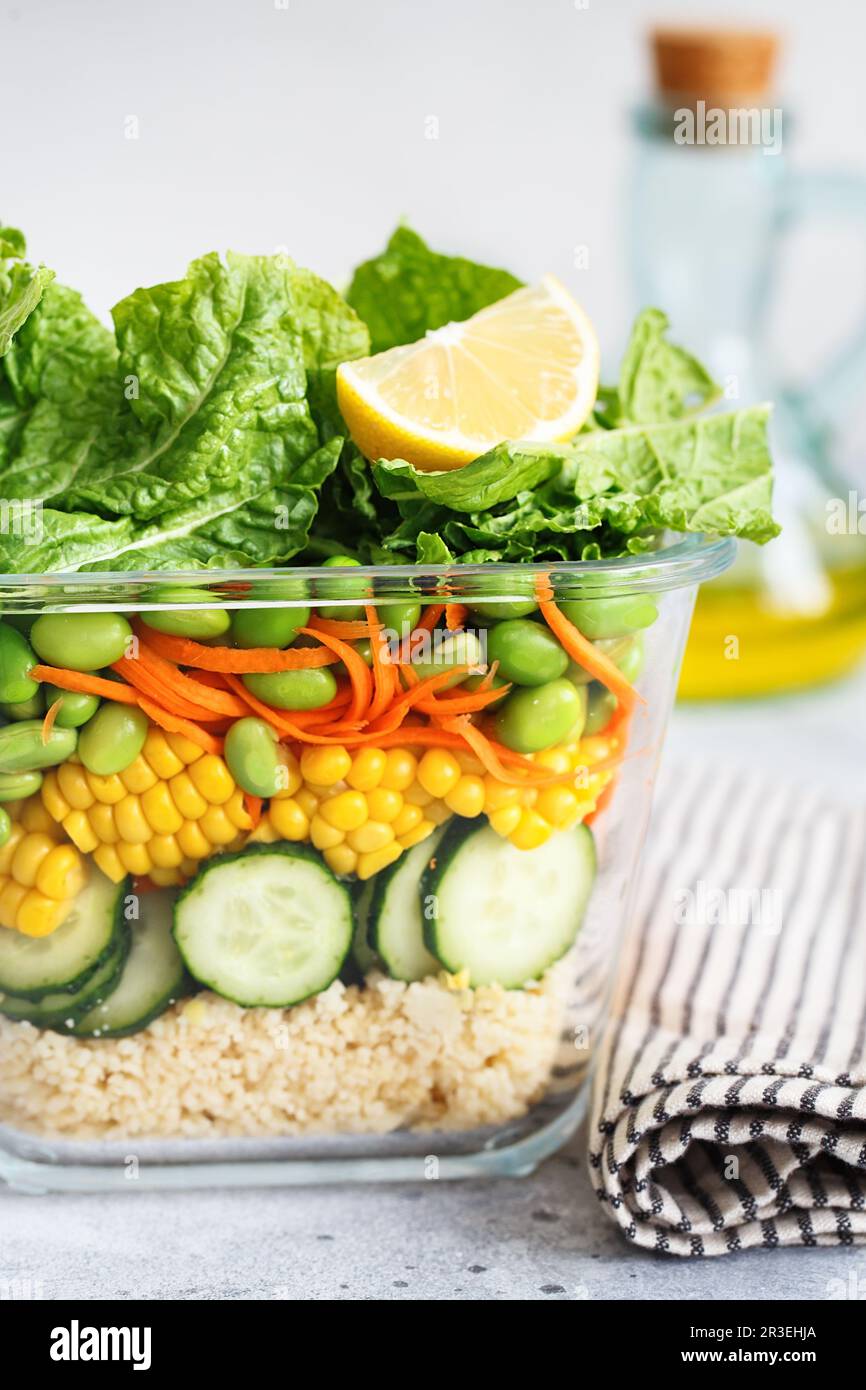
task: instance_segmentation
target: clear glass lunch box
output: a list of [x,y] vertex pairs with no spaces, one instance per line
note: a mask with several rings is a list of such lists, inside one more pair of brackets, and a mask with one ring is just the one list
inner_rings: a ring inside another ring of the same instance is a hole
[[[523,1176],[570,1138],[586,1112],[587,1090],[623,932],[628,923],[656,771],[698,584],[731,564],[735,542],[692,537],[628,559],[574,564],[357,567],[144,574],[96,573],[0,577],[1,618],[23,634],[41,615],[123,614],[143,634],[140,615],[206,610],[305,610],[332,615],[305,644],[341,631],[339,610],[409,601],[442,615],[426,636],[447,641],[451,623],[504,651],[496,626],[541,598],[569,611],[598,612],[613,600],[652,596],[659,616],[639,634],[643,662],[630,665],[637,697],[628,714],[585,730],[586,699],[607,698],[595,667],[583,674],[570,651],[568,678],[583,689],[584,721],[550,747],[511,757],[497,740],[505,725],[487,708],[476,716],[456,685],[440,687],[381,741],[352,744],[351,717],[328,784],[320,754],[298,744],[289,799],[235,803],[251,816],[197,863],[167,872],[171,834],[158,824],[130,848],[119,833],[118,795],[136,812],[191,784],[196,760],[220,776],[221,754],[192,746],[157,723],[152,746],[189,752],[145,773],[150,791],[111,790],[72,754],[63,772],[47,766],[32,798],[7,803],[17,844],[31,834],[39,854],[68,841],[100,883],[110,864],[150,866],[159,887],[144,874],[122,880],[124,895],[147,915],[166,902],[186,963],[230,945],[245,979],[244,941],[270,943],[261,914],[279,923],[294,887],[314,954],[332,930],[332,911],[352,913],[352,946],[332,984],[290,1008],[245,1003],[189,980],[149,1023],[115,1037],[32,1022],[48,994],[24,989],[24,1006],[0,974],[11,1016],[0,1017],[0,1180],[23,1192]],[[200,681],[228,709],[239,684],[213,672],[215,641],[177,647],[155,646]],[[353,849],[376,841],[337,826],[332,797],[368,797],[371,826],[392,816],[386,855]],[[256,875],[292,840],[305,842],[285,872],[320,873],[319,879],[273,880],[256,908]],[[10,851],[0,848],[0,907],[22,900]],[[538,703],[527,695],[520,738],[538,744]],[[483,747],[439,735],[449,729],[485,728],[493,742]],[[274,946],[264,965],[263,997],[285,958]],[[473,691],[491,693],[491,663],[479,661]],[[596,637],[593,650],[618,662],[617,638]],[[190,908],[205,864],[215,892]],[[488,747],[498,748],[512,779],[501,781]],[[288,829],[291,817],[321,826],[321,835]],[[232,855],[251,878],[227,878]],[[437,731],[422,742],[420,710]],[[178,934],[182,900],[191,931]],[[537,611],[522,619],[548,632]],[[310,715],[297,721],[308,733],[318,725]],[[424,870],[409,881],[412,854]],[[393,689],[410,694],[418,676]]]

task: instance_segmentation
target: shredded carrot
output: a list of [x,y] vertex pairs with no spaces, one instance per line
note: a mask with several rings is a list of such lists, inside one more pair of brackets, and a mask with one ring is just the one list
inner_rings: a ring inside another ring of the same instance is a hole
[[58,697],[47,710],[42,723],[41,734],[41,740],[44,745],[48,743],[50,734],[63,703],[63,697]]
[[[315,633],[337,637],[347,641],[359,640],[370,636],[370,621],[352,620],[343,620],[325,619],[319,616],[314,616],[310,621],[309,626]],[[366,611],[369,615],[371,609],[367,606]]]
[[[162,658],[143,641],[139,641],[137,659],[145,670],[152,674],[160,683],[177,695],[194,704],[201,705],[217,714],[239,717],[246,711],[240,701],[229,692],[209,687],[191,679],[182,673],[171,663]],[[129,665],[135,658],[123,658]]]
[[371,644],[374,693],[367,714],[368,721],[372,723],[384,713],[397,693],[396,684],[396,671],[390,663],[385,661],[383,651],[383,624],[378,620],[376,609],[371,605],[367,605],[365,609]]
[[234,674],[261,673],[315,668],[335,664],[338,658],[327,646],[309,647],[293,647],[283,650],[272,648],[248,648],[210,647],[185,638],[167,634],[135,624],[139,640],[143,640],[161,657],[182,666],[196,667],[202,670]]
[[510,686],[484,690],[479,689],[469,694],[461,693],[459,687],[453,695],[447,690],[433,698],[428,698],[416,706],[420,712],[429,714],[435,718],[447,718],[457,715],[479,713],[502,698],[512,688]]
[[445,626],[450,631],[456,631],[462,629],[465,625],[469,610],[466,605],[458,603],[448,603],[445,607]]
[[137,662],[126,658],[122,658],[111,667],[122,675],[138,691],[156,702],[169,713],[199,722],[205,722],[217,717],[214,712],[201,705],[176,694]]
[[199,723],[177,716],[161,707],[148,697],[139,694],[137,698],[138,705],[147,716],[164,731],[183,735],[209,753],[222,754],[222,740],[202,727]]
[[[345,665],[352,687],[353,697],[346,715],[349,720],[359,720],[365,716],[370,706],[373,692],[373,680],[370,670],[356,649],[339,638],[319,633],[323,642]],[[299,628],[300,633],[307,635],[317,635],[307,628]]]
[[590,641],[567,619],[554,602],[541,596],[542,587],[539,583],[539,605],[546,623],[569,655],[616,696],[626,710],[630,710],[642,698],[614,663]]
[[431,633],[436,626],[445,611],[446,605],[434,603],[428,606],[425,613],[416,625],[416,629],[423,629]]
[[132,885],[132,891],[137,896],[157,890],[157,886],[149,876],[145,875],[138,875],[133,878]]
[[61,689],[71,692],[93,694],[103,698],[131,705],[138,704],[136,693],[127,685],[105,678],[86,673],[43,665],[36,665],[27,673],[31,678],[41,682],[51,683]]
[[243,797],[243,804],[250,818],[253,830],[257,827],[261,819],[262,811],[262,799],[250,793],[244,792]]

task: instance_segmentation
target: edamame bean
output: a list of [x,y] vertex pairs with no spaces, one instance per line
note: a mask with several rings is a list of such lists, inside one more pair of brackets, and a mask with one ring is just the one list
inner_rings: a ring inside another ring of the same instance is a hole
[[0,713],[9,720],[14,721],[36,718],[44,713],[45,705],[42,691],[44,687],[40,686],[36,693],[30,699],[15,703],[5,703],[0,706]]
[[527,618],[516,618],[497,623],[489,632],[487,640],[487,655],[490,662],[499,662],[498,671],[507,680],[526,686],[539,686],[563,676],[568,666],[568,656],[558,641],[547,628]]
[[538,752],[564,741],[576,724],[582,712],[582,701],[578,689],[566,678],[561,677],[538,687],[514,690],[496,714],[494,724],[496,736],[508,748],[521,753]]
[[448,689],[463,682],[469,675],[483,672],[486,668],[481,643],[476,634],[470,631],[462,631],[440,639],[437,635],[433,636],[430,658],[426,659],[426,643],[420,650],[425,653],[423,659],[412,658],[411,664],[416,675],[422,680],[445,673],[449,667],[458,666],[469,667],[468,671],[458,672],[440,688]]
[[500,602],[490,602],[474,603],[469,605],[472,612],[485,619],[494,622],[529,616],[537,611],[537,604],[531,600],[504,600]]
[[[618,667],[630,682],[634,682],[640,674],[643,667],[644,657],[644,645],[642,635],[636,634],[631,637],[598,640],[594,645]],[[588,684],[594,679],[590,671],[571,659],[565,674],[574,683],[578,685]]]
[[65,691],[56,686],[48,684],[44,688],[47,707],[53,705],[58,699],[62,702],[55,718],[55,724],[62,728],[79,728],[93,717],[100,705],[99,697],[87,693]]
[[613,659],[624,676],[630,683],[634,683],[638,678],[643,670],[645,654],[645,646],[642,634],[636,634],[628,643],[624,650],[620,651]]
[[36,770],[28,772],[0,773],[0,803],[15,801],[23,799],[33,795],[40,790],[43,780],[43,775],[41,771]]
[[242,677],[244,684],[250,692],[265,703],[277,708],[289,710],[304,710],[318,708],[328,703],[334,696],[337,688],[335,677],[327,667],[270,673],[251,673]]
[[65,613],[41,615],[35,622],[31,634],[32,646],[42,661],[50,665],[86,672],[92,672],[111,665],[123,656],[132,635],[130,624],[120,613]]
[[82,763],[87,770],[98,776],[107,776],[124,771],[136,759],[143,748],[149,725],[146,715],[137,708],[106,701],[82,729],[78,740],[78,752]]
[[231,616],[231,639],[235,645],[242,648],[265,647],[286,648],[294,642],[300,628],[308,625],[311,616],[309,607],[235,610]]
[[50,731],[47,738],[43,740],[43,721],[37,719],[9,724],[0,731],[0,773],[30,772],[57,765],[68,758],[75,752],[77,741],[77,731],[54,727]]
[[605,729],[616,711],[618,704],[617,697],[598,682],[592,682],[588,687],[588,705],[584,733],[588,736],[596,735]]
[[15,704],[29,700],[39,692],[39,684],[30,677],[29,673],[36,662],[36,658],[26,638],[18,631],[4,622],[0,622],[0,703]]
[[[508,684],[497,672],[490,681],[484,674],[471,675],[462,682],[462,689],[468,693],[473,693],[478,690],[482,683],[487,680],[487,689],[494,689],[503,687]],[[497,700],[491,701],[486,707],[487,711],[498,709],[506,698],[505,693]]]
[[146,625],[160,632],[201,641],[220,637],[228,631],[231,619],[226,609],[211,607],[201,607],[202,602],[208,602],[211,597],[205,590],[166,587],[155,589],[150,597],[157,602],[186,603],[192,606],[183,609],[143,612],[140,617]]
[[11,818],[6,810],[0,806],[0,847],[6,844],[10,838],[12,827],[12,823]]
[[232,724],[225,738],[224,756],[232,776],[245,792],[263,798],[273,797],[288,785],[286,774],[288,759],[285,749],[279,743],[275,731],[263,720],[253,717],[244,717]]
[[[362,621],[365,617],[364,606],[346,606],[337,604],[320,606],[318,610],[320,616],[328,620],[349,621]],[[325,567],[330,568],[357,567],[360,562],[348,556],[336,555],[328,558],[325,562]],[[334,596],[353,597],[363,592],[363,585],[359,584],[343,583],[333,589]],[[324,592],[324,585],[320,585],[320,589]]]
[[565,616],[590,640],[606,639],[627,636],[637,630],[650,626],[658,618],[658,609],[654,596],[647,594],[616,596],[606,596],[599,594],[597,598],[565,601],[558,605]]
[[377,616],[384,627],[402,638],[416,628],[421,616],[421,604],[410,601],[394,602],[377,604]]

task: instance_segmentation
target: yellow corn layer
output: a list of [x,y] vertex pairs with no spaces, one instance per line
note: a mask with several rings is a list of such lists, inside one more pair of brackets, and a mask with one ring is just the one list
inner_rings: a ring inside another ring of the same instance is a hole
[[99,868],[116,883],[128,874],[147,876],[161,887],[182,883],[195,873],[199,862],[222,849],[239,849],[253,826],[239,789],[222,757],[207,753],[185,737],[151,727],[140,755],[122,773],[101,777],[91,773],[73,759],[46,773],[40,793],[45,810],[81,852],[92,855]]
[[47,812],[38,794],[9,807],[13,820],[9,838],[0,849],[0,926],[36,937],[49,935],[66,919],[72,899],[84,888],[87,875],[86,863],[78,849],[67,841],[63,832]]

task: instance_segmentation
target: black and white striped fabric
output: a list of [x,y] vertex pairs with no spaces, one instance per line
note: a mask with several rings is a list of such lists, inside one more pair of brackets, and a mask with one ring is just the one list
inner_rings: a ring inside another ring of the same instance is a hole
[[659,790],[635,915],[596,1065],[590,1135],[590,1172],[599,1198],[629,1239],[646,1248],[682,1255],[713,1255],[756,1246],[847,1244],[866,1240],[866,811],[848,810],[768,779],[692,766],[666,770]]

